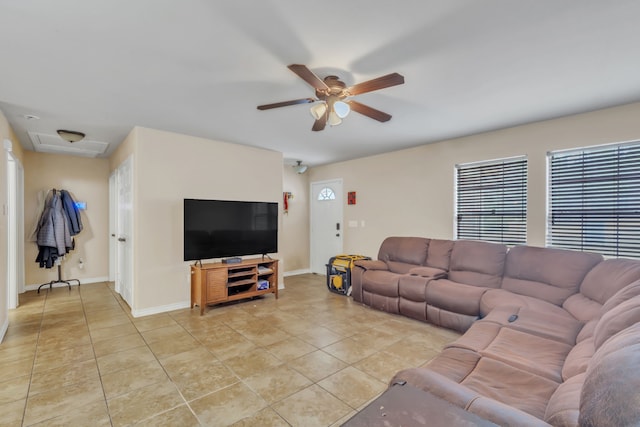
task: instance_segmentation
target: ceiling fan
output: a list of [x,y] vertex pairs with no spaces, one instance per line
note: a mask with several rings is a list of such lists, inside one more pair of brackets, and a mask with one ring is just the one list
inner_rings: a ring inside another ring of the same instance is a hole
[[311,108],[310,112],[316,120],[312,127],[312,131],[320,131],[324,129],[327,123],[332,126],[340,124],[342,120],[352,110],[378,121],[383,122],[390,120],[392,116],[388,114],[348,98],[357,95],[397,85],[404,84],[404,77],[397,73],[393,73],[360,83],[349,87],[336,76],[331,75],[321,79],[303,64],[292,64],[287,67],[315,89],[315,98],[305,98],[257,106],[258,110],[264,110],[299,104],[315,103]]

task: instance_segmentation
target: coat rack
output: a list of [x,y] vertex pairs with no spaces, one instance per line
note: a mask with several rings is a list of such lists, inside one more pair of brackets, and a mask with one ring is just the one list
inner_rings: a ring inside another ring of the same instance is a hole
[[40,290],[42,287],[49,286],[50,290],[52,290],[53,284],[60,283],[68,284],[67,285],[71,291],[71,282],[77,282],[78,286],[80,286],[80,280],[78,279],[73,279],[63,280],[61,274],[61,267],[60,263],[57,267],[58,272],[58,276],[57,280],[53,280],[47,283],[42,284],[38,288],[37,293],[40,293]]
[[37,224],[35,234],[39,252],[35,262],[40,262],[40,267],[50,268],[57,265],[57,278],[38,287],[37,293],[40,293],[41,288],[48,286],[51,291],[54,284],[59,283],[66,284],[71,289],[72,282],[76,282],[80,286],[80,279],[63,279],[61,267],[62,261],[67,253],[75,248],[75,241],[72,237],[79,233],[83,228],[81,217],[77,204],[68,191],[52,189],[45,198],[44,205]]

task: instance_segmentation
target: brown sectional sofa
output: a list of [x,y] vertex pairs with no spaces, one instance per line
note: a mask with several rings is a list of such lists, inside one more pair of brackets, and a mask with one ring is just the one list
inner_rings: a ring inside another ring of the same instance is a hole
[[444,399],[499,425],[610,426],[640,425],[640,272],[640,261],[624,259],[603,259],[600,255],[557,249],[520,246],[509,249],[503,245],[472,241],[452,241],[411,237],[391,237],[382,242],[377,261],[357,261],[352,276],[352,298],[375,308],[433,323],[465,333],[424,366],[398,372],[391,383],[406,382]]

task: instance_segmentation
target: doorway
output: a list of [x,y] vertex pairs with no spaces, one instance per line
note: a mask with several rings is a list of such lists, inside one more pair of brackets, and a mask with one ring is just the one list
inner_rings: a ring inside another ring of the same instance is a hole
[[115,289],[127,303],[132,310],[134,310],[133,271],[133,161],[131,156],[118,166],[109,179],[110,195],[110,275],[115,283]]
[[311,273],[326,275],[326,265],[331,257],[343,252],[343,183],[342,179],[329,180],[311,183],[310,234],[310,261]]
[[12,142],[6,139],[5,144],[7,167],[7,255],[8,253],[7,262],[7,305],[9,309],[15,309],[18,305],[18,294],[24,292],[24,280],[25,274],[24,263],[24,172],[21,163],[11,152],[12,146]]

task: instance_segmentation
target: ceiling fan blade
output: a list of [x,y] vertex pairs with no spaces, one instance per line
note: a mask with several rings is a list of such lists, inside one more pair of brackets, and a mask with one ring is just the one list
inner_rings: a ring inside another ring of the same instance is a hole
[[371,118],[378,121],[383,122],[389,121],[392,117],[392,116],[379,110],[373,108],[363,104],[352,100],[347,102],[352,110]]
[[328,110],[327,110],[324,115],[315,121],[313,127],[312,126],[312,131],[322,131],[326,126],[328,119]]
[[324,81],[317,76],[309,69],[305,65],[299,64],[292,64],[287,67],[295,73],[313,87],[317,90],[322,91],[326,91],[330,89],[324,82]]
[[258,106],[257,109],[261,110],[265,110],[269,109],[282,107],[287,106],[307,103],[311,103],[316,101],[316,99],[310,98],[302,98],[304,99],[300,99],[294,100],[281,102],[263,105]]
[[348,88],[347,91],[350,95],[356,95],[373,91],[397,85],[404,84],[404,77],[397,73],[393,73],[387,75],[363,82],[355,85]]

